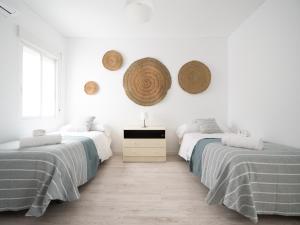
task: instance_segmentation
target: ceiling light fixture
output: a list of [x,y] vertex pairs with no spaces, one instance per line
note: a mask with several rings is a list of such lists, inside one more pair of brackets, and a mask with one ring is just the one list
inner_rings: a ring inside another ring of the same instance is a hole
[[126,16],[129,22],[140,24],[146,23],[150,21],[152,17],[153,7],[152,1],[148,0],[127,0],[125,8],[126,12]]

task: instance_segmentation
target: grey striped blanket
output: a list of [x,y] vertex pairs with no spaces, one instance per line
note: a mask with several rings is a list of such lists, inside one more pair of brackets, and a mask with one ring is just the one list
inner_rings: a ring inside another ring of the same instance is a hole
[[219,143],[211,143],[206,146],[203,152],[202,159],[202,171],[201,182],[209,188],[209,192],[207,196],[207,202],[210,204],[223,204],[229,208],[234,210],[247,217],[254,222],[258,222],[258,214],[273,214],[295,216],[300,216],[300,150],[288,147],[270,143],[265,143],[265,149],[261,151],[250,150],[239,148],[224,146]]
[[78,199],[80,195],[78,189],[79,186],[85,183],[96,174],[97,166],[98,168],[99,159],[95,145],[92,139],[81,137],[63,138],[63,143],[58,145],[53,145],[15,150],[0,150],[0,211],[13,211],[25,209],[29,209],[26,214],[28,216],[41,216],[45,211],[50,201],[55,199],[65,201],[72,201]]

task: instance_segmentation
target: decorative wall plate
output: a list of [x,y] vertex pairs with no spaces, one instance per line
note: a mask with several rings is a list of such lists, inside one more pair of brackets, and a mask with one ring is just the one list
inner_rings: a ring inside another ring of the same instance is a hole
[[90,81],[86,83],[84,87],[84,92],[85,90],[86,94],[91,95],[93,95],[97,93],[99,89],[99,87],[97,83],[93,81]]
[[194,94],[200,93],[206,90],[208,87],[210,83],[211,79],[211,74],[209,68],[204,64],[198,61],[190,61],[182,66],[179,72],[178,77],[178,81],[182,89],[189,93]]
[[143,58],[132,63],[125,73],[123,80],[123,86],[126,93],[129,98],[136,103],[140,105],[146,106],[150,106],[155,104],[159,102],[166,96],[167,92],[171,86],[171,77],[169,72],[167,68],[159,61],[153,58]]
[[114,71],[120,69],[122,65],[123,61],[122,55],[118,52],[114,50],[109,50],[111,51],[106,52],[103,57],[102,59],[102,63],[105,68],[109,70]]

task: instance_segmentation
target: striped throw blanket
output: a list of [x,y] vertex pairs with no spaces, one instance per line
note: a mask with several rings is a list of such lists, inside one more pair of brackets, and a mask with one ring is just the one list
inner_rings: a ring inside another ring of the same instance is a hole
[[99,159],[95,145],[92,139],[82,137],[69,137],[63,139],[63,143],[58,145],[53,145],[15,150],[0,150],[0,211],[29,209],[26,216],[42,216],[51,200],[72,201],[78,199],[80,195],[78,189],[79,186],[85,183],[95,175],[99,164]]
[[205,146],[202,156],[202,169],[201,182],[209,188],[209,192],[207,196],[207,202],[210,204],[223,204],[227,207],[234,210],[247,217],[257,224],[258,221],[258,214],[273,214],[293,216],[300,216],[300,150],[288,147],[270,143],[265,143],[265,147],[263,151],[258,151],[225,146],[219,143],[210,143]]

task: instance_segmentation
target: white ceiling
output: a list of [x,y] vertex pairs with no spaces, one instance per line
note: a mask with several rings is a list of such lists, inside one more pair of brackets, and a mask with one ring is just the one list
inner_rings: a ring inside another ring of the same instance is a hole
[[126,18],[125,8],[126,0],[52,0],[48,1],[40,0],[23,0],[30,8],[63,35],[67,37],[167,37],[189,37],[212,36],[227,36],[233,31],[266,0],[153,0],[153,16],[149,23],[141,24],[131,24]]

